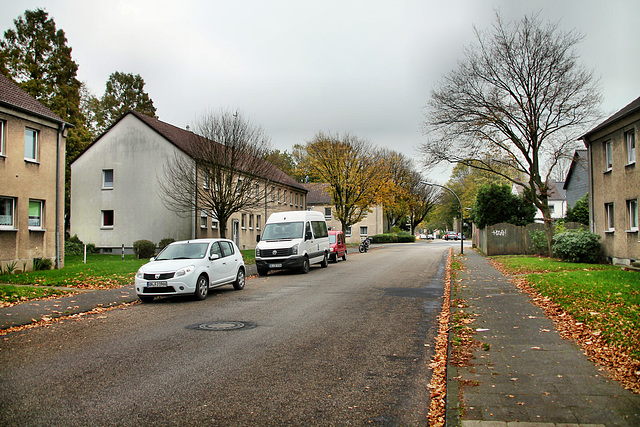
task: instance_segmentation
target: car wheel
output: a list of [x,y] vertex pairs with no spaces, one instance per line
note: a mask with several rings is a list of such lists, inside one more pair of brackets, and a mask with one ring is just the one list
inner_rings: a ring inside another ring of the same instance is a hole
[[310,268],[309,259],[305,256],[303,259],[302,263],[301,272],[302,274],[306,274],[308,273]]
[[244,288],[245,284],[245,276],[244,271],[241,267],[238,271],[236,280],[233,284],[234,289],[237,290],[241,290]]
[[338,261],[338,257],[337,253],[331,256],[331,261],[335,263],[339,262]]
[[265,268],[257,268],[257,272],[259,276],[265,276],[267,275],[269,270]]
[[194,295],[194,297],[198,300],[203,300],[207,298],[209,285],[208,283],[208,279],[206,275],[203,274],[199,276],[199,277],[196,284],[196,289]]
[[345,261],[347,260],[347,252],[345,251],[342,257],[342,260]]
[[323,260],[320,265],[321,265],[322,268],[327,268],[328,266],[328,257],[326,253],[325,252]]
[[144,303],[149,303],[153,301],[154,297],[152,296],[139,296],[140,301]]

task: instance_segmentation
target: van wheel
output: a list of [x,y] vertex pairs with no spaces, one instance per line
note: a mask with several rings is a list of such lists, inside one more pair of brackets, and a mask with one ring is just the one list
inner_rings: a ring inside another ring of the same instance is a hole
[[208,294],[208,289],[209,285],[207,276],[203,274],[198,278],[196,285],[196,289],[194,293],[194,295],[195,299],[200,300],[205,300]]
[[259,276],[266,276],[268,273],[268,268],[257,268],[257,272]]
[[328,257],[326,253],[325,252],[323,260],[320,265],[321,265],[322,268],[327,268],[328,266]]
[[302,266],[300,270],[302,274],[307,274],[309,271],[310,267],[309,260],[307,256],[303,257]]

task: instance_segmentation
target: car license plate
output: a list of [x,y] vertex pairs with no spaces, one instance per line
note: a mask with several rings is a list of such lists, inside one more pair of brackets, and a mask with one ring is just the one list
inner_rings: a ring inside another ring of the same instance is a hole
[[269,268],[282,268],[282,264],[280,263],[276,264],[269,264]]
[[167,281],[156,281],[152,282],[147,282],[147,287],[166,287],[167,285]]

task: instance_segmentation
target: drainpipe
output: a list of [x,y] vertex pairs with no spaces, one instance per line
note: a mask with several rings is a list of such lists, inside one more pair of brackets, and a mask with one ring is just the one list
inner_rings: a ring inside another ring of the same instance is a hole
[[61,168],[60,161],[61,163],[61,148],[62,138],[65,131],[65,124],[64,122],[59,125],[57,138],[56,157],[56,203],[55,226],[55,268],[60,270],[61,266],[60,227],[60,219],[62,215],[60,211],[64,204],[64,197],[60,197],[61,190],[60,186]]
[[588,180],[589,202],[589,220],[590,232],[595,233],[594,203],[593,180],[594,166],[593,168],[592,144],[585,138],[582,139],[588,151],[588,155],[589,171]]

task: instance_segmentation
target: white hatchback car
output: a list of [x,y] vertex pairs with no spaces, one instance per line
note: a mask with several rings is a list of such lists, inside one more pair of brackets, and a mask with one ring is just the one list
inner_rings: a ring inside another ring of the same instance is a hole
[[192,295],[197,299],[202,300],[206,298],[210,288],[231,284],[237,290],[243,289],[245,285],[245,267],[243,257],[240,251],[233,241],[225,239],[197,239],[171,243],[163,249],[157,257],[153,258],[139,269],[135,277],[135,289],[140,300],[144,302],[151,302],[155,296]]

